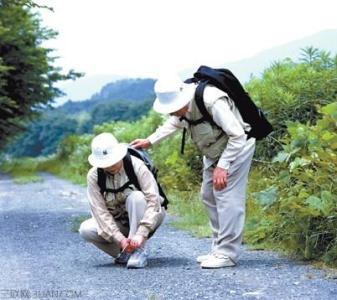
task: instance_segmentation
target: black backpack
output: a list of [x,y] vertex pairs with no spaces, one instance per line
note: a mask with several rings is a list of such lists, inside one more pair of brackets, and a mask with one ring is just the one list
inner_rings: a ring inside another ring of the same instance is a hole
[[134,171],[131,159],[131,156],[137,157],[145,163],[146,167],[150,170],[154,177],[158,186],[159,194],[163,197],[164,201],[161,205],[166,209],[169,202],[159,182],[158,183],[157,175],[158,171],[151,160],[148,154],[143,150],[136,149],[129,147],[126,155],[123,159],[124,168],[129,181],[127,182],[121,187],[117,189],[106,189],[106,174],[103,169],[99,168],[97,170],[98,176],[97,183],[100,189],[100,192],[103,196],[105,192],[109,192],[114,193],[122,192],[132,184],[139,190],[141,190],[137,177]]
[[200,66],[194,75],[194,77],[186,80],[185,83],[198,83],[195,94],[195,99],[198,109],[203,116],[204,117],[198,120],[192,121],[191,125],[195,125],[205,121],[209,122],[213,125],[218,127],[211,116],[206,109],[203,99],[204,90],[207,84],[210,84],[227,93],[230,98],[232,99],[239,110],[244,122],[250,124],[252,130],[248,133],[248,138],[253,137],[257,140],[261,140],[274,130],[268,121],[260,108],[258,108],[244,89],[239,81],[229,69],[215,69],[205,66]]

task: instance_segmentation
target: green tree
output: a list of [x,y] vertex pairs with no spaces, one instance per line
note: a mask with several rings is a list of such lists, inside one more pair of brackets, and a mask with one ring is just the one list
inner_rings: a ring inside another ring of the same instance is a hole
[[122,120],[129,121],[133,121],[138,119],[149,111],[152,106],[152,100],[144,101],[140,103],[134,103],[130,101],[125,101],[119,100],[121,101],[113,101],[100,104],[97,104],[92,111],[92,124],[94,125],[101,124],[105,122]]
[[27,127],[26,131],[19,135],[9,143],[5,149],[7,153],[14,157],[20,157],[25,156],[34,157],[51,154],[55,152],[61,140],[67,136],[76,132],[78,126],[76,120],[61,113],[56,113],[52,111],[42,117],[30,123]]
[[311,64],[318,59],[319,59],[320,55],[320,53],[319,49],[315,48],[311,46],[303,48],[300,50],[302,51],[300,60],[305,63],[310,64]]
[[35,5],[32,1],[10,0],[2,0],[0,3],[0,112],[1,116],[0,125],[0,137],[1,143],[0,148],[4,147],[10,136],[13,135],[24,128],[23,121],[36,116],[41,108],[49,104],[53,98],[62,94],[60,90],[54,87],[54,83],[61,80],[73,79],[81,74],[71,71],[65,75],[61,74],[61,69],[52,65],[56,58],[49,55],[53,50],[42,47],[42,43],[47,40],[55,37],[56,33],[55,31],[42,27],[38,15],[31,11],[31,7]]

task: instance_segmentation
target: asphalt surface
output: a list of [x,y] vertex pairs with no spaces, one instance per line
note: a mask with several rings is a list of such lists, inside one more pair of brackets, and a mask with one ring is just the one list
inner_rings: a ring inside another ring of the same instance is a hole
[[71,231],[73,217],[89,214],[85,188],[70,183],[47,174],[43,174],[44,182],[18,185],[5,175],[0,175],[0,299],[159,299],[320,299],[337,299],[337,280],[328,278],[325,271],[316,269],[308,265],[285,258],[272,252],[262,251],[245,251],[237,267],[214,270],[201,270],[194,258],[209,251],[210,239],[197,239],[184,232],[176,230],[169,226],[169,220],[159,229],[149,243],[150,258],[147,269],[130,270],[112,264],[112,258],[82,240],[76,232]]

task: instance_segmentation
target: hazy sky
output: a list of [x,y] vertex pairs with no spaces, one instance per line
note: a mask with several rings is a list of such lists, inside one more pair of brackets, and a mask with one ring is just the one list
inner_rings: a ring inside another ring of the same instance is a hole
[[56,40],[49,42],[47,46],[57,49],[56,53],[60,58],[57,64],[67,70],[71,68],[84,72],[88,75],[103,74],[110,74],[146,77],[144,76],[156,77],[160,72],[168,70],[180,70],[204,64],[214,65],[250,57],[260,51],[304,37],[326,29],[337,28],[337,0],[284,0],[280,1],[264,0],[164,0],[39,0],[35,2],[54,7],[55,13],[42,11],[43,24],[58,31],[59,35]]

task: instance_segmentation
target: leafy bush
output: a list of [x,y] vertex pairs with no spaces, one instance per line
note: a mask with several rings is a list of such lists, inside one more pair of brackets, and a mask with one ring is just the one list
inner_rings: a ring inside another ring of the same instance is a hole
[[21,184],[23,184],[31,182],[37,182],[42,180],[40,176],[37,175],[38,167],[39,163],[42,159],[38,160],[30,158],[20,158],[22,159],[5,160],[5,161],[1,163],[0,171],[4,172],[13,176],[15,182]]
[[[288,127],[288,134],[284,139],[284,144],[283,148],[274,159],[276,175],[267,180],[268,187],[264,190],[251,195],[259,204],[259,212],[248,222],[251,227],[247,235],[249,241],[257,243],[269,242],[301,257],[307,259],[322,259],[333,264],[337,264],[337,141],[337,101],[317,110],[324,116],[318,120],[316,125],[305,125],[298,122],[289,122]],[[261,222],[253,222],[257,215],[262,216]]]
[[70,135],[64,139],[61,143],[58,148],[57,153],[49,157],[49,159],[39,162],[39,170],[47,171],[60,176],[64,178],[68,179],[76,183],[85,184],[86,182],[86,175],[90,167],[89,163],[87,158],[90,153],[90,142],[92,138],[92,135],[84,135],[78,136],[74,135]]
[[258,144],[257,151],[257,156],[271,158],[283,147],[278,140],[286,133],[287,127],[287,122],[291,121],[304,123],[315,124],[318,116],[317,105],[325,105],[335,101],[337,93],[337,56],[333,57],[328,53],[310,47],[302,50],[302,57],[300,62],[295,62],[289,59],[274,63],[264,71],[261,79],[254,78],[245,86],[256,103],[264,109],[275,130],[271,137]]

